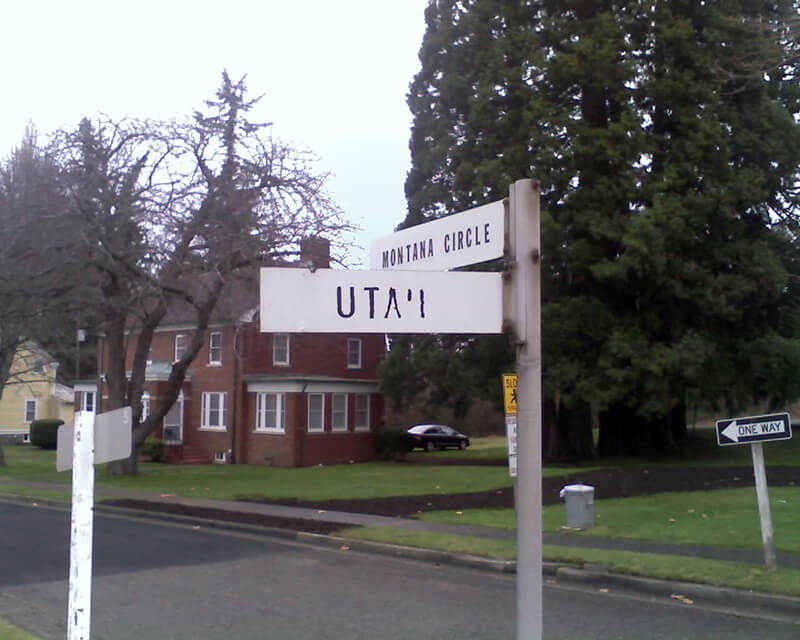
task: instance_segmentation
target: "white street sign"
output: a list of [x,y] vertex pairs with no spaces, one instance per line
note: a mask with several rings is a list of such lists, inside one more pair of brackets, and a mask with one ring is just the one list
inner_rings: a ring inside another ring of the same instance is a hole
[[315,271],[297,268],[262,268],[260,276],[260,328],[262,332],[388,333],[472,333],[479,334],[500,333],[502,329],[502,279],[499,273],[473,272],[434,272],[426,273],[387,271],[360,271],[319,269]]
[[[99,414],[95,416],[94,435],[94,464],[98,464],[116,460],[128,458],[131,454],[132,448],[132,416],[130,406]],[[73,468],[73,449],[74,429],[72,424],[64,424],[59,427],[57,433],[57,458],[56,463],[57,471],[65,471]]]
[[509,471],[510,477],[515,478],[517,477],[517,455],[518,451],[517,426],[517,414],[512,415],[507,415],[505,419],[507,438],[508,451]]
[[721,420],[716,422],[718,444],[722,446],[785,439],[791,438],[791,421],[788,413]]
[[502,200],[491,203],[415,226],[378,239],[372,242],[370,248],[370,268],[374,270],[383,269],[404,270],[441,271],[500,258],[504,253],[505,207]]

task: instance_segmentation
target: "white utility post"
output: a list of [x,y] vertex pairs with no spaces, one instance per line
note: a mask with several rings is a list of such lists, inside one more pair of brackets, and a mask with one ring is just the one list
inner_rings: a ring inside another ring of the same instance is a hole
[[128,458],[132,453],[132,415],[130,406],[115,410],[100,414],[84,411],[75,413],[74,425],[64,424],[58,428],[56,466],[57,472],[72,469],[72,507],[71,516],[69,589],[67,619],[68,640],[90,640],[93,563],[93,530],[95,471],[93,464]]
[[68,609],[68,640],[89,640],[91,623],[92,557],[93,533],[94,485],[95,478],[94,461],[94,440],[95,414],[83,411],[76,414],[74,425],[72,495],[69,590]]
[[769,571],[775,571],[777,567],[775,543],[769,501],[763,447],[761,442],[753,442],[751,446],[756,490],[765,560],[765,564]]
[[509,236],[512,262],[512,329],[518,341],[517,362],[517,489],[516,494],[517,526],[517,640],[540,640],[543,632],[542,589],[542,493],[541,470],[541,343],[540,298],[540,216],[538,183],[530,179],[516,181],[510,188]]

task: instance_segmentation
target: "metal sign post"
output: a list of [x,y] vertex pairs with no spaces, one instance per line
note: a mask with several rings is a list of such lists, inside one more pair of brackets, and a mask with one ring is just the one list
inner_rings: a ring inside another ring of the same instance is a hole
[[60,425],[57,435],[57,472],[72,469],[72,499],[68,611],[67,616],[68,640],[89,640],[91,627],[92,580],[93,568],[93,523],[95,473],[94,464],[130,457],[132,447],[132,415],[130,406],[98,415],[84,411],[76,413],[74,425]]
[[538,183],[527,179],[514,182],[510,190],[509,234],[511,253],[514,264],[512,276],[511,327],[518,339],[517,368],[517,487],[516,498],[517,520],[517,639],[522,640],[541,639],[543,630],[542,614],[542,546],[541,419],[541,350],[540,293],[540,216]]
[[89,640],[91,623],[91,598],[93,559],[93,520],[95,472],[94,467],[94,430],[95,414],[88,412],[77,412],[75,420],[74,429],[72,495],[68,613],[68,640]]
[[[517,637],[522,640],[537,640],[542,638],[541,346],[540,341],[540,219],[538,183],[526,178],[511,185],[507,233],[501,232],[507,207],[505,201],[494,202],[404,231],[372,243],[372,271],[350,271],[262,268],[260,282],[261,332],[288,332],[471,333],[500,333],[506,325],[517,337],[517,441],[516,472],[516,485],[518,558],[517,565]],[[505,245],[514,264],[509,285],[503,285],[500,273],[420,271],[426,269],[451,269],[500,257]]]
[[790,439],[792,435],[790,417],[788,413],[757,416],[720,420],[716,422],[717,439],[720,446],[751,444],[755,483],[765,560],[765,564],[769,571],[775,571],[777,567],[773,525],[772,524],[762,442],[767,441]]

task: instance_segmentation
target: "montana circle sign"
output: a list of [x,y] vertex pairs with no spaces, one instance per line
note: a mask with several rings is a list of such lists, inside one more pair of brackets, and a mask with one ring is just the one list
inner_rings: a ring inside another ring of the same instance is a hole
[[786,439],[791,439],[791,421],[788,413],[761,416],[747,417],[721,420],[716,422],[716,429],[718,444],[722,446]]
[[492,260],[504,256],[505,242],[505,206],[503,200],[491,203],[399,231],[393,234],[373,241],[370,248],[370,269],[375,270],[441,271]]

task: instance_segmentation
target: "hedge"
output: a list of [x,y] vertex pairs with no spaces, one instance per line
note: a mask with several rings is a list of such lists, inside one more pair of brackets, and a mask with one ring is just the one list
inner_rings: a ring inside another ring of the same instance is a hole
[[65,422],[59,419],[41,419],[32,421],[30,428],[30,440],[32,444],[44,449],[57,449],[57,428]]

